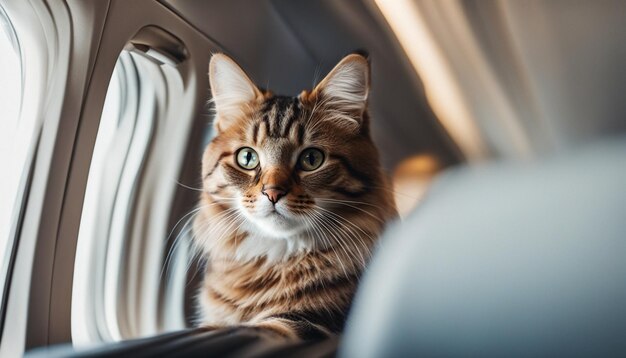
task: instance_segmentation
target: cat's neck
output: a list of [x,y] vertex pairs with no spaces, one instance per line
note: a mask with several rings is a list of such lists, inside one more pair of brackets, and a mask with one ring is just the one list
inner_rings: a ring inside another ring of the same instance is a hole
[[267,236],[257,230],[243,230],[223,241],[223,245],[214,246],[209,252],[209,256],[244,263],[256,261],[261,259],[268,264],[277,264],[298,257],[324,252],[334,252],[338,260],[355,260],[364,263],[369,259],[375,243],[369,237],[354,237],[349,241],[344,238],[341,245],[330,238],[321,238],[319,233],[314,234],[306,232],[282,238]]
[[234,252],[234,258],[240,261],[248,261],[260,258],[265,256],[269,263],[281,262],[289,259],[292,257],[316,250],[321,249],[320,245],[316,243],[314,239],[307,234],[303,233],[284,238],[270,237],[263,234],[257,231],[246,232],[245,238],[239,242]]

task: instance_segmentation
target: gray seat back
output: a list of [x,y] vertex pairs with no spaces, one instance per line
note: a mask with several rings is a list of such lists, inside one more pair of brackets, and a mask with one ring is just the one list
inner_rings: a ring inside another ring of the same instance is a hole
[[626,354],[626,140],[622,138],[604,142],[562,157],[531,164],[498,164],[449,172],[436,183],[426,200],[405,222],[390,229],[361,286],[348,325],[341,352],[343,357],[466,356],[516,356]]

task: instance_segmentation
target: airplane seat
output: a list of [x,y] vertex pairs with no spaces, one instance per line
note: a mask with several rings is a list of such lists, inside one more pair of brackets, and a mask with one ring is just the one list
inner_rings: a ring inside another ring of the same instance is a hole
[[396,224],[388,230],[358,292],[340,350],[342,357],[473,356],[581,356],[615,355],[626,352],[626,137],[608,139],[573,151],[565,155],[529,163],[501,163],[451,170],[438,179],[422,204],[401,224]]

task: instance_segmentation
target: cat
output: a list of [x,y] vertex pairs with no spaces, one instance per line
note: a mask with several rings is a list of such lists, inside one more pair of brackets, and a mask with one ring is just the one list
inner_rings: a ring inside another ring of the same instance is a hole
[[204,152],[202,166],[203,189],[194,225],[194,243],[207,260],[205,275],[197,297],[201,325],[219,327],[238,325],[267,328],[287,338],[306,339],[336,335],[342,331],[359,279],[386,224],[397,216],[391,189],[381,167],[378,152],[371,138],[367,107],[370,79],[369,60],[358,54],[347,55],[312,91],[304,91],[295,97],[279,96],[258,88],[235,62],[225,54],[214,54],[210,60],[209,75],[213,102],[215,106],[214,137]]

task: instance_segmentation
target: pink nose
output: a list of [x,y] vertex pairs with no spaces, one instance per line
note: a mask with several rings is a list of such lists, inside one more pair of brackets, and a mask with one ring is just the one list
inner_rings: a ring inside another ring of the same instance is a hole
[[262,193],[264,195],[274,204],[282,197],[286,194],[286,190],[280,187],[274,187],[263,188]]

